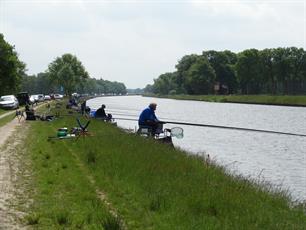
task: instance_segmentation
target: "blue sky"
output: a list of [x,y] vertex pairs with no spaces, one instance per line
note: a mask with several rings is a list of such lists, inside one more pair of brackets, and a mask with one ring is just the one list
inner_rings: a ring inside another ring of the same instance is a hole
[[269,0],[263,1],[251,0],[219,1],[215,0],[197,1],[128,1],[68,0],[62,1],[40,0],[0,0],[0,33],[4,34],[6,41],[15,46],[21,60],[27,64],[28,74],[35,74],[45,71],[50,63],[57,57],[65,53],[71,53],[77,56],[92,77],[124,82],[128,88],[142,87],[150,83],[162,73],[173,71],[178,60],[184,55],[194,53],[200,54],[204,50],[229,50],[237,52],[250,48],[264,49],[268,48],[294,46],[306,49],[306,0]]

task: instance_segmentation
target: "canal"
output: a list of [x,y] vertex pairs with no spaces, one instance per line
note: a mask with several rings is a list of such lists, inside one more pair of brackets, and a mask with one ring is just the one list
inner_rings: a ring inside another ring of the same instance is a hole
[[[178,139],[174,138],[174,145],[194,154],[209,154],[210,158],[226,168],[230,173],[243,176],[260,182],[289,192],[293,200],[306,200],[306,137],[290,136],[264,133],[219,129],[180,125],[167,125],[166,123],[165,127],[172,127],[179,126],[184,129],[184,139]],[[296,107],[274,106],[206,102],[179,100],[165,99],[135,96],[116,96],[112,97],[102,97],[91,99],[86,103],[91,109],[96,109],[105,103],[107,113],[112,113],[113,117],[124,118],[138,118],[140,112],[151,102],[156,102],[158,106],[156,112],[157,117],[162,120],[196,123],[226,126],[231,126],[255,129],[261,129],[286,132],[306,134],[306,108]],[[138,126],[136,121],[129,121],[117,120],[118,126],[134,129]]]

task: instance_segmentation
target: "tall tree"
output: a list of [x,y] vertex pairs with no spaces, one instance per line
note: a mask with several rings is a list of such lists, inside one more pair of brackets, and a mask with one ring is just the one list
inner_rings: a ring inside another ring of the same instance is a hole
[[153,93],[154,92],[154,88],[153,85],[149,84],[148,83],[144,89],[144,92],[147,93]]
[[262,75],[264,79],[265,85],[264,90],[266,91],[263,93],[267,93],[276,94],[277,90],[277,81],[276,77],[274,73],[274,50],[272,49],[265,49],[259,52],[260,62],[260,70]]
[[208,51],[203,51],[203,56],[207,58],[210,64],[213,68],[215,70],[216,76],[216,81],[219,83],[220,87],[224,85],[228,87],[228,89],[229,93],[233,93],[236,89],[237,85],[237,81],[236,76],[234,70],[234,65],[236,61],[236,54],[233,53],[229,51],[217,51],[212,50]]
[[257,49],[248,49],[238,54],[238,58],[236,66],[237,75],[240,85],[243,94],[259,94],[262,86],[262,76],[260,73],[260,64],[259,53]]
[[290,78],[288,88],[289,93],[292,94],[302,93],[303,91],[303,81],[305,76],[305,72],[303,70],[306,60],[306,54],[304,50],[301,48],[292,47],[288,48],[288,57],[290,64],[291,69],[290,74]]
[[192,64],[195,63],[199,55],[193,54],[189,55],[186,55],[179,60],[177,65],[175,66],[177,70],[177,79],[176,77],[177,84],[178,90],[177,88],[177,93],[186,93],[185,86],[185,85],[187,78],[187,72]]
[[0,95],[7,94],[13,94],[17,92],[19,90],[22,76],[25,74],[25,64],[19,60],[17,52],[15,50],[14,46],[11,45],[4,40],[4,38],[3,34],[0,34]]
[[273,53],[274,73],[276,78],[278,82],[278,87],[281,90],[282,94],[288,94],[289,92],[289,84],[291,68],[289,56],[289,50],[286,48],[276,48]]
[[176,81],[176,77],[175,73],[166,73],[161,75],[156,79],[154,79],[154,86],[153,91],[156,93],[165,95],[170,93],[171,90],[176,90],[177,86]]
[[126,91],[126,86],[122,83],[114,81],[114,82],[109,81],[101,79],[98,80],[94,78],[89,78],[77,85],[77,92],[81,93],[85,93],[94,94],[94,93],[99,94],[103,94],[101,93],[108,94],[106,93],[115,94],[126,94],[127,90]]
[[190,67],[187,72],[186,88],[188,93],[191,94],[206,94],[213,93],[213,88],[216,76],[214,69],[211,66],[206,58],[202,56],[201,56],[197,58],[197,60]]
[[57,86],[62,86],[64,89],[65,94],[70,95],[75,91],[78,84],[88,78],[90,77],[82,64],[77,58],[77,57],[71,54],[65,54],[60,57],[57,57],[48,67],[48,72],[51,79],[59,85]]

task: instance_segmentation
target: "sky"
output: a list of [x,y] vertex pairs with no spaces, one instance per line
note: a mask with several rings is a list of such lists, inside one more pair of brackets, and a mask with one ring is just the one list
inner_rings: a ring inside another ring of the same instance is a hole
[[46,71],[52,61],[66,53],[76,55],[92,78],[123,82],[129,88],[142,88],[149,84],[161,74],[175,71],[175,65],[185,55],[194,53],[199,55],[205,50],[229,50],[237,52],[252,48],[258,49],[295,46],[306,50],[306,0],[208,0],[204,1],[180,0],[173,1],[169,0],[133,0],[128,1],[118,0],[105,1],[99,0],[0,0],[0,31],[8,43],[14,45],[20,60],[26,63],[29,75]]

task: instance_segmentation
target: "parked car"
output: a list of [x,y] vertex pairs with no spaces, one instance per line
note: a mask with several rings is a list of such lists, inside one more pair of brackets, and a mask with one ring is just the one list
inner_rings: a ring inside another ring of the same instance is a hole
[[34,99],[34,103],[36,103],[40,100],[37,99],[39,99],[38,95],[31,95],[32,99],[33,101]]
[[42,94],[38,94],[38,101],[39,101],[41,102],[45,100],[45,96]]
[[20,105],[25,105],[30,103],[29,94],[26,92],[22,92],[18,93],[16,97],[17,97],[19,104]]
[[51,99],[50,95],[45,95],[44,98],[46,100],[51,100]]
[[62,99],[63,97],[63,95],[59,94],[54,94],[54,99]]
[[19,108],[19,103],[17,99],[14,95],[4,95],[6,96],[1,96],[0,101],[0,107],[2,108],[11,109],[15,109]]
[[30,104],[34,104],[36,101],[35,102],[35,97],[34,96],[36,95],[31,95],[29,98]]

